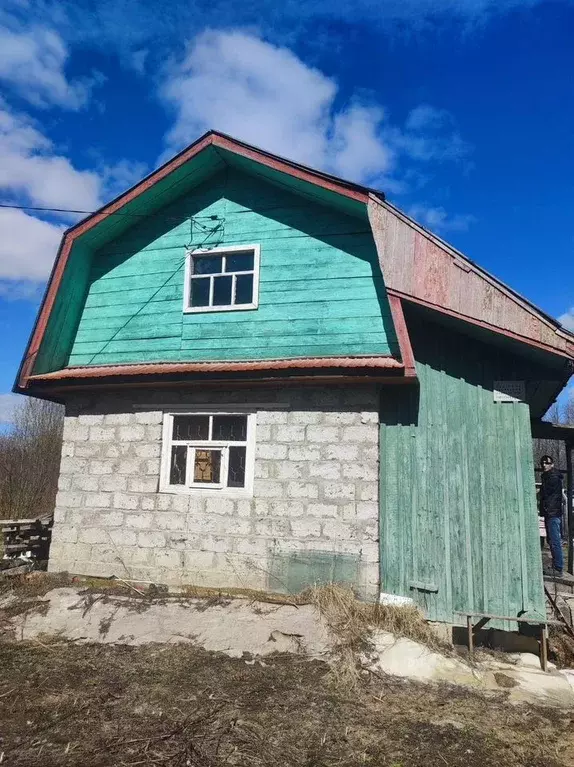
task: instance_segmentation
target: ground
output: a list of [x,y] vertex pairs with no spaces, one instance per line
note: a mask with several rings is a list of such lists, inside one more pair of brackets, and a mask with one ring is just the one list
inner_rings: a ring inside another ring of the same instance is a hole
[[327,767],[370,765],[380,767],[500,767],[571,767],[574,763],[574,719],[561,711],[509,705],[503,692],[489,697],[450,687],[434,688],[366,674],[353,689],[342,683],[326,663],[289,656],[272,656],[263,662],[225,657],[188,645],[150,645],[139,647],[108,645],[78,645],[47,638],[33,643],[0,643],[0,716],[2,731],[0,763],[13,767],[115,767],[167,765],[171,767],[268,766]]

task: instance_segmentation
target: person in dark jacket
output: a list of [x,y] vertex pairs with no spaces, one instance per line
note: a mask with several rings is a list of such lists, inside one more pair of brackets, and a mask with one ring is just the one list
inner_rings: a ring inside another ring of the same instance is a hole
[[555,468],[553,459],[546,455],[541,458],[541,485],[539,498],[540,506],[540,512],[544,517],[546,529],[546,536],[551,550],[553,570],[552,575],[559,577],[563,575],[563,558],[561,534],[563,492],[563,482],[561,473]]

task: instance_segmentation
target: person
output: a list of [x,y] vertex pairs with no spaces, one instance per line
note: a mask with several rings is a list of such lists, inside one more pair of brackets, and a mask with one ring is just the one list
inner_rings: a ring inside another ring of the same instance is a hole
[[546,455],[541,458],[541,484],[539,497],[540,511],[544,518],[546,530],[546,538],[550,547],[553,568],[552,572],[545,572],[546,575],[551,575],[555,577],[561,577],[563,573],[563,558],[561,534],[562,520],[563,488],[562,474],[554,466],[554,462],[551,456]]

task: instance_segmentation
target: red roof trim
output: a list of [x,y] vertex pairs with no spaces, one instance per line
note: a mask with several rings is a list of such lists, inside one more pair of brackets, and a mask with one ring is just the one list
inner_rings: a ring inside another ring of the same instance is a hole
[[400,354],[405,370],[405,377],[417,378],[415,360],[411,342],[406,323],[401,299],[397,296],[389,293],[388,297],[393,321],[399,345]]
[[369,196],[369,190],[345,182],[289,161],[279,158],[215,132],[209,132],[129,190],[66,232],[63,238],[32,335],[28,344],[18,378],[18,387],[25,388],[40,347],[70,253],[74,241],[109,216],[153,186],[210,145],[215,146],[256,161],[271,168],[366,204]]
[[340,368],[393,369],[399,371],[405,370],[403,363],[392,357],[348,357],[284,359],[278,360],[223,362],[225,361],[209,362],[155,363],[145,364],[136,363],[110,366],[83,366],[67,368],[49,373],[29,377],[31,382],[56,381],[60,380],[86,378],[90,379],[113,376],[132,376],[187,373],[236,372],[302,369]]
[[521,343],[558,356],[562,357],[566,360],[572,360],[572,355],[567,352],[527,337],[518,334],[511,331],[481,320],[464,315],[456,311],[409,294],[404,293],[387,287],[389,298],[393,297],[420,305],[464,322],[469,323],[520,342]]

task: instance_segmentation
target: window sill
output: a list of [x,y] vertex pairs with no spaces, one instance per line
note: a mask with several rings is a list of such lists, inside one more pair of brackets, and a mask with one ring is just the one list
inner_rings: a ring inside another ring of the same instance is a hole
[[228,499],[248,499],[253,497],[253,490],[248,488],[227,488],[221,489],[195,488],[167,486],[165,487],[160,487],[157,494],[163,494],[184,495],[198,497],[204,497]]
[[230,311],[237,311],[254,310],[258,308],[258,304],[251,304],[226,306],[200,307],[190,307],[182,309],[184,314],[207,313]]

